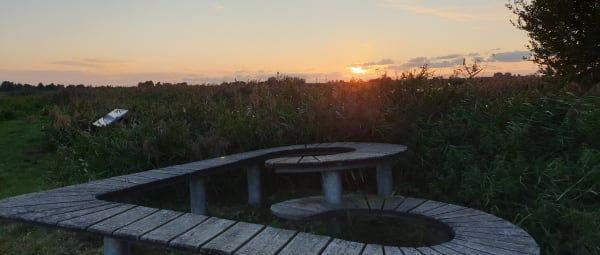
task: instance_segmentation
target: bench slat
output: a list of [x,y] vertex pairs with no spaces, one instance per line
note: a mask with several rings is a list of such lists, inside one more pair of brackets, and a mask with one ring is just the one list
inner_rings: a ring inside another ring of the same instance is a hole
[[[46,206],[39,206],[34,209],[29,209],[28,213],[23,213],[18,216],[22,219],[34,221],[38,218],[46,217],[59,214],[80,210],[93,208],[101,206],[112,205],[116,205],[115,203],[102,201],[97,201],[89,202],[82,202],[59,204],[54,204]],[[53,206],[53,208],[47,206]]]
[[265,226],[257,224],[242,222],[237,222],[237,223],[201,247],[201,251],[206,249],[207,250],[216,250],[231,254],[232,253],[253,237],[260,231],[265,227]]
[[333,239],[327,246],[321,255],[336,255],[340,254],[349,255],[360,255],[362,250],[365,245],[366,244],[337,239]]
[[226,230],[233,225],[235,221],[217,218],[215,217],[210,217],[205,221],[169,242],[169,246],[182,249],[189,250],[196,250],[205,243]]
[[268,226],[251,240],[239,249],[235,254],[244,255],[260,254],[263,255],[273,255],[277,253],[297,232],[295,231],[284,229],[269,227]]
[[417,247],[416,249],[421,253],[424,255],[445,255],[429,247]]
[[414,208],[427,201],[428,200],[423,199],[408,197],[394,210],[397,211],[402,212],[406,212]]
[[391,197],[386,197],[382,210],[394,210],[407,198],[400,196],[389,196]]
[[382,245],[374,244],[367,244],[365,247],[365,248],[361,254],[362,255],[384,255],[383,248],[383,246]]
[[95,207],[77,209],[72,211],[68,211],[63,213],[55,214],[34,219],[36,222],[45,224],[54,225],[61,221],[66,220],[85,215],[104,210],[106,210],[120,206],[118,203],[110,203],[100,206]]
[[111,235],[116,230],[122,227],[132,223],[149,215],[159,210],[158,209],[139,206],[120,214],[93,225],[88,228],[88,231],[97,233],[105,235]]
[[144,234],[182,215],[183,213],[167,210],[160,210],[140,220],[115,231],[113,234],[115,237],[126,238],[130,239],[137,240]]
[[280,255],[318,255],[324,249],[331,239],[331,237],[322,236],[316,235],[300,232],[281,250]]
[[187,213],[182,215],[179,217],[147,233],[140,237],[140,240],[163,245],[167,245],[170,240],[182,234],[208,219],[208,217],[206,216]]
[[112,217],[116,215],[131,209],[131,208],[135,207],[134,205],[124,204],[116,207],[104,210],[81,216],[66,220],[58,222],[57,226],[63,227],[84,230],[90,226],[96,223]]
[[468,241],[467,241],[455,239],[450,242],[457,244],[458,245],[459,245],[482,251],[496,255],[520,255],[524,254],[519,251],[512,251],[507,249],[492,247],[494,246],[484,245]]
[[439,202],[437,201],[429,200],[424,203],[413,209],[408,211],[410,213],[421,214],[425,214],[423,213],[431,210],[436,209],[445,205],[447,204],[445,203]]
[[437,245],[430,247],[439,253],[445,255],[464,255],[464,254],[448,248],[441,245]]
[[[385,255],[404,255],[400,248],[393,246],[384,246],[384,251]],[[420,253],[419,255],[421,255]]]

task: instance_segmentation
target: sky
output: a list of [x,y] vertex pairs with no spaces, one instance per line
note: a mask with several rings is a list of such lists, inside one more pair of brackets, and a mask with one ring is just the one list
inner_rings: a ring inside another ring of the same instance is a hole
[[128,86],[147,80],[196,84],[229,81],[265,80],[278,74],[306,78],[308,82],[324,82],[330,80],[368,79],[380,76],[384,73],[391,77],[426,64],[434,70],[436,75],[449,75],[465,58],[468,63],[477,60],[485,69],[482,75],[490,75],[496,72],[508,72],[525,75],[535,73],[538,67],[522,58],[529,56],[527,34],[511,25],[510,20],[516,18],[505,6],[506,0],[296,0],[223,0],[219,1],[189,0],[2,0],[0,11],[0,79],[29,84],[45,83]]

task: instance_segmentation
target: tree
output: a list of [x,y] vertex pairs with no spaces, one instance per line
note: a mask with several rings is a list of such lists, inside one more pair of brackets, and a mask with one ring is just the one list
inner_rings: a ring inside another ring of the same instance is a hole
[[527,32],[530,38],[528,47],[533,53],[530,59],[539,65],[543,73],[548,75],[564,77],[574,81],[595,83],[600,81],[600,1],[596,0],[509,0],[507,7],[518,16],[516,21],[511,21],[516,27]]

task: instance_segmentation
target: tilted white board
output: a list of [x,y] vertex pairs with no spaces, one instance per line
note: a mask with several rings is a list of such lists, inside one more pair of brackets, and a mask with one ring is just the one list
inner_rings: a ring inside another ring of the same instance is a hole
[[94,126],[101,127],[109,125],[118,120],[122,118],[128,111],[129,110],[123,109],[114,109],[106,115],[93,123]]

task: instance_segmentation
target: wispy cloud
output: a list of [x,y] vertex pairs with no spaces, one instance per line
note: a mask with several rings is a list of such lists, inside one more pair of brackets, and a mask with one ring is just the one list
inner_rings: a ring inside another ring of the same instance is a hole
[[490,60],[496,62],[519,62],[525,60],[523,59],[528,59],[531,53],[530,51],[512,51],[510,52],[501,52],[493,54]]
[[219,3],[214,3],[211,5],[212,9],[217,10],[221,10],[225,8],[225,6],[223,4]]
[[455,67],[462,64],[463,60],[472,61],[474,60],[480,62],[496,62],[511,63],[524,61],[524,57],[529,56],[530,52],[528,51],[506,51],[508,52],[482,53],[452,54],[442,56],[428,57],[417,57],[409,60],[399,65],[390,66],[387,68],[398,70],[405,70],[422,66],[426,64],[430,67],[437,68]]
[[64,60],[60,60],[58,61],[50,62],[50,64],[57,65],[67,66],[76,67],[95,68],[103,68],[99,65],[91,62],[83,61],[78,61]]
[[385,7],[395,8],[406,11],[424,15],[428,15],[452,20],[459,21],[464,21],[484,19],[493,19],[504,18],[498,14],[497,8],[486,1],[481,1],[481,3],[476,5],[468,5],[464,3],[462,4],[468,6],[461,6],[449,5],[445,1],[427,0],[422,1],[408,0],[384,0],[378,5]]

